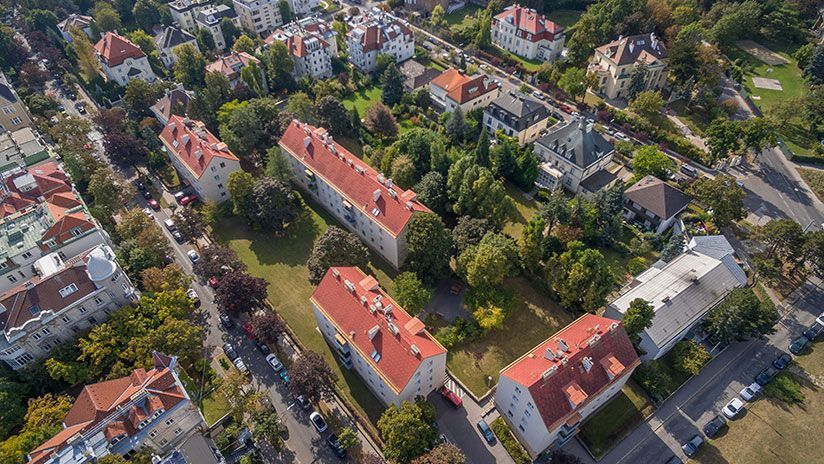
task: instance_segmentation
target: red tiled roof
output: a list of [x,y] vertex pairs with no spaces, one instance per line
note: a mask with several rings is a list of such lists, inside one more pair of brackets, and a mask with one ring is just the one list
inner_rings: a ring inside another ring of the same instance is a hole
[[239,161],[225,144],[208,131],[202,122],[176,115],[172,115],[159,136],[168,151],[184,163],[196,177],[200,178],[205,170],[214,158],[222,158],[234,161]]
[[463,74],[458,70],[454,68],[449,68],[440,75],[431,81],[432,84],[445,90],[448,97],[459,104],[463,104],[495,90],[497,86],[494,82],[483,75],[473,77]]
[[113,68],[123,63],[127,58],[138,59],[146,56],[139,47],[127,39],[113,32],[106,32],[104,36],[99,40],[95,46],[96,51],[103,61],[109,68]]
[[296,57],[302,58],[306,56],[310,53],[307,45],[309,40],[317,40],[321,48],[326,48],[330,45],[320,38],[310,34],[306,38],[299,35],[294,35],[288,38],[286,44],[291,54]]
[[326,130],[293,120],[280,140],[279,145],[288,153],[300,161],[337,190],[356,208],[360,210],[386,229],[394,236],[398,236],[403,230],[415,211],[430,212],[430,210],[416,200],[415,193],[410,190],[399,192],[397,186],[389,187],[386,181],[382,182],[383,176],[326,135]]
[[[55,218],[56,222],[49,227],[44,233],[40,239],[40,244],[49,240],[54,239],[56,243],[63,243],[75,236],[73,230],[78,229],[84,233],[96,228],[95,224],[87,214],[85,210],[78,211],[70,214],[62,215],[65,211],[60,208],[53,208],[48,204],[50,210]],[[41,245],[47,249],[46,245]]]
[[[310,299],[336,327],[340,335],[345,338],[353,349],[357,349],[365,360],[398,392],[406,386],[423,360],[447,352],[426,330],[410,331],[408,327],[417,327],[417,319],[408,314],[379,287],[376,280],[356,267],[338,267],[329,269]],[[392,326],[397,330],[397,335],[393,334],[383,310],[391,305]],[[380,308],[373,313],[370,308],[376,297],[380,298]],[[376,362],[373,352],[380,356]],[[348,290],[347,283],[351,284]]]
[[512,16],[512,23],[518,30],[517,34],[520,38],[533,42],[537,42],[543,39],[551,41],[555,39],[555,35],[559,34],[563,31],[563,27],[549,20],[543,15],[538,14],[534,9],[526,8],[516,4],[506,8],[500,13],[493,18],[497,21],[506,22],[507,17]]
[[412,31],[405,25],[399,21],[395,20],[385,21],[383,17],[380,22],[368,15],[364,19],[362,24],[360,24],[347,33],[347,36],[352,35],[354,31],[362,31],[359,42],[363,49],[364,53],[375,50],[379,50],[383,47],[384,42],[393,40],[401,35],[408,36],[412,36]]
[[[501,371],[502,376],[528,388],[547,428],[552,431],[561,421],[566,421],[584,404],[596,397],[614,381],[632,371],[640,362],[633,346],[622,325],[618,321],[590,314],[586,314],[555,334]],[[547,350],[551,350],[554,355],[547,355]]]
[[237,52],[233,51],[228,54],[220,58],[213,62],[206,65],[205,70],[207,72],[218,72],[223,74],[231,81],[237,79],[240,75],[241,69],[253,62],[260,65],[260,61],[253,56],[245,52]]

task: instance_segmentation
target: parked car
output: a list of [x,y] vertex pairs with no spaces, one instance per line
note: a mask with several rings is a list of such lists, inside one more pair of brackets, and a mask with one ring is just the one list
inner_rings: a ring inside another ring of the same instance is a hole
[[213,288],[217,288],[219,284],[219,281],[217,277],[215,276],[211,276],[208,281],[208,285]]
[[164,226],[170,231],[176,230],[176,226],[171,218],[167,218],[169,219],[164,220]]
[[456,409],[462,407],[462,400],[456,393],[449,389],[445,385],[439,388],[439,393]]
[[195,290],[191,288],[189,288],[186,293],[188,298],[189,298],[193,301],[196,306],[200,304],[200,300]]
[[182,235],[178,230],[175,230],[171,232],[171,234],[176,243],[181,244],[184,242]]
[[805,335],[801,335],[793,340],[789,345],[789,351],[794,354],[799,355],[806,347],[810,341]]
[[253,342],[258,350],[264,355],[269,355],[271,351],[269,347],[259,339],[254,339]]
[[233,362],[234,366],[241,372],[246,375],[249,371],[248,368],[240,357],[237,357]]
[[743,401],[737,397],[731,400],[726,404],[722,410],[723,414],[729,419],[733,419],[742,413],[745,408]]
[[180,200],[180,204],[184,206],[193,203],[198,200],[198,199],[197,195],[190,195],[185,197],[184,197]]
[[772,365],[778,370],[782,370],[788,366],[792,362],[792,358],[789,354],[783,353],[777,358],[772,361]]
[[677,456],[673,455],[665,464],[683,464],[683,461]]
[[726,425],[726,420],[721,415],[717,415],[712,419],[704,426],[703,430],[705,435],[709,438],[715,438],[718,434]]
[[174,197],[177,203],[181,203],[179,202],[187,195],[182,191],[181,191],[174,194]]
[[281,371],[283,369],[283,365],[278,359],[275,354],[267,354],[266,359],[267,363],[271,366],[274,371],[277,372]]
[[222,346],[223,350],[226,355],[232,362],[239,357],[239,356],[232,344],[227,342]]
[[701,446],[704,442],[703,438],[699,435],[695,435],[686,443],[682,445],[682,449],[687,456],[690,457],[694,456],[698,451]]
[[759,394],[761,390],[761,385],[755,382],[750,385],[745,387],[740,391],[740,395],[745,401],[752,402]]
[[220,312],[219,315],[219,319],[221,324],[224,328],[229,329],[233,328],[234,327],[234,323],[231,318],[228,314],[224,312]]
[[819,337],[824,330],[824,325],[816,321],[809,328],[803,332],[803,335],[811,341],[813,341]]
[[495,436],[493,432],[485,420],[481,419],[481,420],[477,422],[477,426],[487,443],[491,445],[491,444],[495,443]]
[[84,115],[82,114],[86,114],[86,111],[85,104],[81,102],[77,102],[76,104],[75,102],[75,107],[79,114]]
[[152,195],[150,191],[148,190],[142,190],[141,193],[144,198],[147,199],[147,200],[152,198]]
[[544,98],[543,94],[541,92],[537,91],[533,91],[533,96],[540,100],[543,100]]
[[614,136],[617,139],[624,142],[630,142],[631,139],[625,134],[622,132],[616,132]]
[[247,322],[242,325],[243,330],[246,334],[249,339],[254,341],[257,337],[254,331],[254,329],[251,323]]
[[310,414],[310,420],[313,425],[319,433],[323,433],[328,427],[328,426],[325,420],[321,415],[321,414],[315,411]]
[[200,258],[196,251],[192,250],[188,250],[190,251],[187,251],[187,255],[193,264],[198,262]]
[[151,198],[148,202],[149,207],[156,211],[159,211],[160,209],[160,205],[156,200],[152,199]]
[[297,404],[304,410],[308,410],[311,408],[311,404],[303,395],[299,395],[296,399]]
[[763,387],[777,375],[778,371],[772,367],[768,367],[761,372],[754,378],[757,384]]
[[288,371],[284,369],[279,372],[278,375],[283,382],[288,384],[289,380],[289,378]]
[[147,217],[151,218],[153,217],[152,210],[148,208],[144,208],[142,211]]
[[347,452],[341,445],[338,438],[336,434],[332,434],[326,440],[328,444],[333,451],[338,457],[342,459],[346,457]]
[[698,173],[696,169],[690,165],[685,163],[681,165],[680,171],[685,174],[691,177],[696,177]]

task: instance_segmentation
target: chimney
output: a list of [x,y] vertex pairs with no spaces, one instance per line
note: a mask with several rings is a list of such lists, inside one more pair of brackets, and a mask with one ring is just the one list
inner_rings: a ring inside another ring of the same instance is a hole
[[555,354],[551,348],[548,348],[545,350],[544,357],[545,358],[552,361],[556,360],[555,359]]
[[378,189],[376,189],[373,193],[373,201],[377,202],[381,197],[381,191]]
[[584,357],[582,361],[582,364],[585,371],[588,372],[590,371],[593,365],[592,358],[590,357]]

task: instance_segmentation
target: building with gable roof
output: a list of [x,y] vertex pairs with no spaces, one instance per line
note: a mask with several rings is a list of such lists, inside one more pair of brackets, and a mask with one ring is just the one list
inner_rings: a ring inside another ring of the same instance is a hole
[[51,350],[64,342],[74,339],[76,335],[107,319],[111,312],[137,299],[137,294],[128,277],[122,272],[111,249],[106,245],[99,245],[74,258],[65,261],[57,251],[37,260],[32,267],[36,275],[29,280],[0,294],[0,328],[2,332],[0,339],[0,358],[17,371],[34,361],[48,357]]
[[336,38],[337,34],[325,21],[312,17],[291,22],[278,29],[267,37],[264,42],[267,46],[277,41],[283,42],[287,47],[294,63],[293,74],[296,80],[304,76],[309,76],[315,79],[324,79],[332,76],[332,57],[337,57],[337,45]]
[[173,114],[159,136],[170,158],[173,165],[197,193],[202,201],[213,203],[221,203],[231,198],[227,189],[228,179],[230,174],[241,169],[239,159],[231,152],[227,146],[208,131],[202,122]]
[[212,62],[207,64],[205,68],[206,73],[217,72],[224,75],[229,81],[231,88],[234,89],[241,81],[241,70],[253,63],[259,68],[263,92],[268,94],[268,86],[266,79],[264,68],[259,59],[245,52],[232,51]]
[[431,212],[428,208],[418,201],[414,191],[402,189],[394,184],[392,180],[381,174],[352,154],[333,139],[324,128],[315,127],[293,119],[278,144],[287,156],[294,181],[302,190],[320,204],[342,224],[360,238],[362,242],[384,258],[396,269],[400,268],[407,255],[406,240],[407,224],[415,212]]
[[585,314],[501,370],[495,394],[495,405],[515,435],[533,459],[549,448],[559,448],[577,433],[579,426],[612,398],[619,393],[640,361],[630,340],[622,325],[618,321],[590,314]]
[[515,4],[507,7],[500,13],[494,16],[492,20],[492,43],[510,52],[527,59],[534,59],[551,62],[560,58],[565,43],[565,31],[563,27],[551,21],[534,10]]
[[192,34],[188,33],[185,29],[181,29],[173,26],[167,26],[162,32],[155,36],[155,44],[158,51],[160,59],[167,68],[172,68],[177,61],[175,50],[182,45],[186,44],[192,46],[195,50],[199,50],[196,39]]
[[376,8],[365,14],[351,19],[349,23],[351,28],[345,37],[349,54],[349,61],[363,72],[370,73],[376,69],[378,55],[383,54],[394,56],[397,65],[413,57],[415,52],[414,34],[405,22]]
[[103,73],[107,80],[113,81],[124,87],[131,79],[141,79],[153,83],[156,77],[151,68],[147,57],[139,47],[124,37],[114,32],[106,32],[102,38],[95,44],[95,51]]
[[544,104],[521,93],[511,92],[499,97],[484,109],[483,121],[489,133],[493,135],[499,130],[503,131],[505,135],[516,138],[521,146],[532,141],[547,128],[549,112]]
[[453,111],[459,106],[464,114],[475,109],[484,108],[497,98],[500,93],[500,86],[485,74],[480,74],[473,76],[469,76],[454,68],[449,68],[429,83],[430,95],[433,103],[445,111]]
[[184,88],[183,85],[178,83],[174,88],[166,90],[164,94],[155,104],[150,107],[150,111],[153,113],[160,124],[165,126],[172,115],[185,116],[188,112],[190,103],[193,97],[192,93]]
[[318,327],[341,361],[346,367],[357,372],[376,397],[385,405],[399,405],[404,401],[413,402],[417,396],[426,396],[444,384],[446,376],[446,363],[447,351],[425,328],[424,323],[416,317],[412,317],[383,291],[374,277],[368,276],[358,267],[334,267],[329,269],[310,299]]
[[626,220],[639,223],[645,228],[657,234],[661,234],[672,226],[679,214],[687,208],[691,201],[691,197],[685,193],[652,175],[647,175],[624,191],[624,216]]
[[11,132],[32,126],[32,122],[27,107],[18,96],[4,74],[0,72],[0,133]]
[[217,50],[224,50],[226,47],[226,40],[223,34],[221,22],[224,18],[230,21],[237,27],[240,28],[240,19],[234,9],[222,4],[210,5],[200,9],[195,17],[195,29],[204,29],[212,35]]
[[588,71],[596,74],[598,78],[598,86],[594,91],[610,99],[627,99],[633,74],[642,68],[645,73],[643,90],[654,90],[664,88],[667,82],[667,51],[663,42],[653,33],[625,37],[621,37],[617,40],[596,48],[595,53],[589,64]]
[[57,28],[61,35],[67,42],[71,43],[73,39],[70,33],[72,29],[76,28],[86,34],[90,39],[94,38],[91,26],[94,18],[91,16],[82,15],[73,13],[57,24]]
[[170,452],[177,446],[206,426],[205,420],[187,393],[177,373],[177,358],[153,353],[153,369],[147,371],[140,367],[127,376],[85,386],[63,420],[64,429],[28,454],[29,464],[53,464],[93,462],[109,454],[125,455],[140,448],[147,448],[162,454]]
[[174,24],[177,25],[190,33],[195,33],[197,29],[196,19],[201,11],[211,6],[211,0],[174,0],[168,3],[170,13]]

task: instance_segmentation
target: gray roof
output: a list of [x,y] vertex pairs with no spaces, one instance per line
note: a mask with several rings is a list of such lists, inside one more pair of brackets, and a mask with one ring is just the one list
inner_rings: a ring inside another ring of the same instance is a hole
[[618,176],[615,174],[602,168],[584,179],[580,184],[582,188],[590,192],[597,192],[617,180]]
[[224,17],[231,18],[237,17],[235,10],[225,5],[219,5],[207,8],[199,12],[197,19],[197,21],[206,24],[218,24]]
[[155,37],[155,42],[158,49],[163,50],[173,48],[179,45],[196,40],[194,36],[185,31],[172,26],[167,26],[162,32]]
[[687,247],[691,250],[707,255],[720,260],[725,257],[734,255],[735,251],[727,239],[722,235],[713,235],[709,236],[693,236]]
[[547,150],[570,161],[580,168],[585,169],[612,152],[614,148],[599,132],[592,130],[591,125],[587,125],[585,120],[581,118],[572,120],[567,124],[552,131],[543,137],[539,138],[535,143],[542,146]]
[[649,174],[627,189],[624,193],[624,197],[634,202],[663,219],[668,219],[678,214],[689,205],[692,198],[680,190]]
[[4,99],[10,103],[14,103],[17,102],[17,98],[15,94],[12,90],[11,87],[4,83],[0,82],[0,98]]
[[541,103],[522,94],[515,94],[509,93],[500,96],[489,105],[494,106],[518,118],[525,117],[537,112],[543,114],[544,118],[548,116],[548,112],[545,106]]

